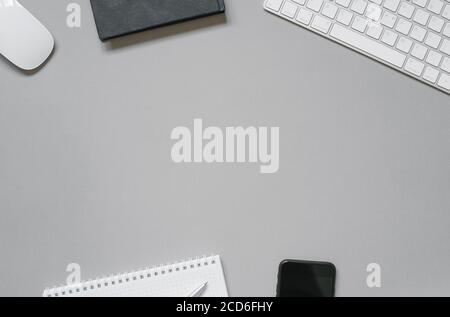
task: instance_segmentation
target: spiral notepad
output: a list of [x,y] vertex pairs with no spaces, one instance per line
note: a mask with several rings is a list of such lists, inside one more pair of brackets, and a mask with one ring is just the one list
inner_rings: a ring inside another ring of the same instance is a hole
[[201,296],[210,297],[227,297],[228,295],[220,257],[216,255],[196,258],[186,261],[169,264],[102,278],[88,281],[72,285],[46,289],[43,294],[44,297],[183,297],[187,296],[194,290],[207,281],[207,286]]

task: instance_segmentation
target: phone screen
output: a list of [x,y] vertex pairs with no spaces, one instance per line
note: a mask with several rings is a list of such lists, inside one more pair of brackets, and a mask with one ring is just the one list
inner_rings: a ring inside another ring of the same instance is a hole
[[286,260],[280,263],[278,278],[277,295],[279,297],[333,297],[336,274],[336,270],[333,264],[325,262],[316,262],[289,260]]

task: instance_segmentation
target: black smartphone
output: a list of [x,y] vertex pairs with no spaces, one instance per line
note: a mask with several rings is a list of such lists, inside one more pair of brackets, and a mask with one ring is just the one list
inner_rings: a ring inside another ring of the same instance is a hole
[[283,260],[279,266],[277,292],[277,297],[334,297],[336,274],[336,268],[332,263],[326,262],[321,262],[294,260]]

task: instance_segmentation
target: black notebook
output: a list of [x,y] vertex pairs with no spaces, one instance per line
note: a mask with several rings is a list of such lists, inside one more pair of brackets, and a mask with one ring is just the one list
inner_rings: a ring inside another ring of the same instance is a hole
[[112,38],[137,32],[152,28],[216,14],[223,13],[225,10],[224,0],[91,0],[91,3],[100,39],[104,41]]

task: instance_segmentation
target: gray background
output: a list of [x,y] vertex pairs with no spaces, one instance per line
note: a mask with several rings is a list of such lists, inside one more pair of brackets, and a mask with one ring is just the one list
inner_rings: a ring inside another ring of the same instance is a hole
[[[54,34],[58,47],[46,67],[33,74],[24,74],[0,58],[0,214],[0,295],[21,295],[40,296],[44,287],[66,282],[66,265],[74,261],[81,265],[83,279],[213,252],[222,254],[230,295],[270,296],[275,294],[277,266],[281,259],[290,258],[333,261],[338,269],[336,296],[423,295],[450,295],[450,212],[450,96],[263,11],[261,0],[227,0],[227,17],[213,17],[130,36],[103,45],[98,39],[88,0],[78,0],[82,7],[82,29],[70,29],[65,25],[67,1],[21,0],[23,4],[41,19]],[[280,172],[272,175],[261,175],[257,164],[176,165],[170,159],[170,131],[177,126],[192,127],[194,118],[202,118],[205,126],[279,126],[281,131]],[[367,263],[381,263],[383,283],[381,289],[370,289],[365,285]]]

